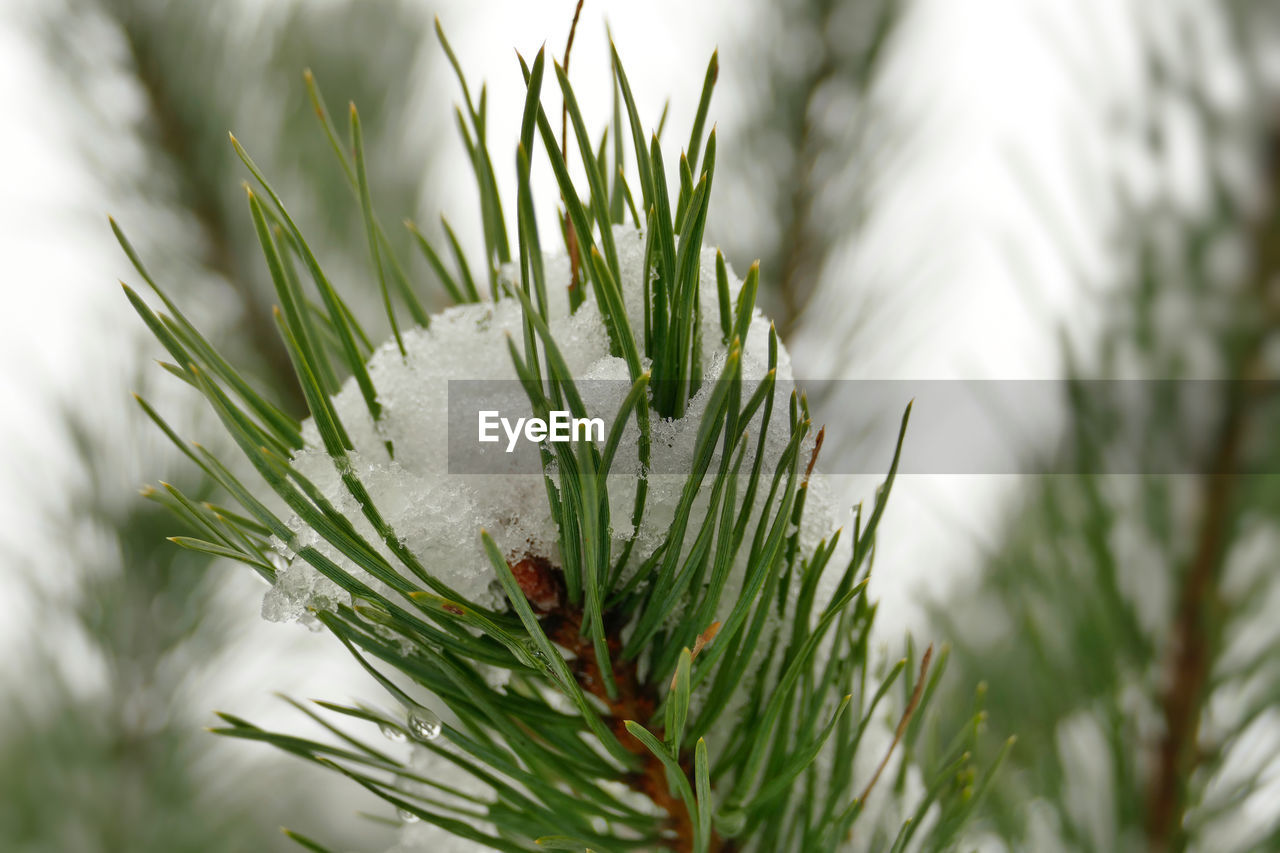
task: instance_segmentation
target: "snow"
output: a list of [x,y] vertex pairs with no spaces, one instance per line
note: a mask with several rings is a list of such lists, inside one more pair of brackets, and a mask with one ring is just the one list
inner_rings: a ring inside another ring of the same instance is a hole
[[[506,604],[478,535],[485,528],[509,556],[539,555],[558,563],[559,548],[541,473],[467,474],[449,473],[448,380],[517,380],[506,337],[522,342],[523,316],[517,299],[455,306],[432,318],[431,326],[404,332],[405,357],[390,340],[370,358],[369,372],[384,410],[376,426],[353,379],[334,398],[334,406],[354,444],[353,466],[379,510],[409,550],[436,576],[477,605],[502,608]],[[710,392],[727,356],[720,329],[713,249],[702,249],[701,274],[703,385],[682,419],[653,422],[649,498],[629,565],[638,566],[666,538],[691,463],[696,436]],[[611,356],[601,315],[591,295],[573,314],[568,309],[569,262],[563,254],[546,256],[550,328],[574,377],[612,381],[578,383],[587,411],[611,424],[630,383],[624,360]],[[308,608],[332,608],[350,596],[303,561],[293,559],[264,598],[263,616],[270,621],[308,621]],[[392,564],[396,564],[341,481],[312,420],[303,429],[306,446],[292,461]],[[608,481],[615,555],[632,533],[630,518],[639,477],[638,432],[633,420],[625,431]],[[643,337],[643,233],[621,226],[615,230],[624,294],[633,334]],[[788,399],[792,388],[791,359],[780,344],[777,368],[778,388],[765,451],[765,477],[771,474],[788,441]],[[807,500],[801,543],[807,551],[841,524],[821,475],[814,474]],[[769,322],[757,309],[752,320],[741,360],[744,381],[759,380],[767,373]],[[296,516],[288,522],[297,539],[279,545],[285,557],[306,544],[317,548],[352,574],[386,594],[390,592],[340,554]],[[706,510],[696,504],[684,547],[689,547]],[[730,271],[730,290],[735,299],[742,282]],[[743,467],[748,471],[756,447],[752,438]],[[740,578],[747,556],[743,547],[734,575]],[[734,599],[731,585],[721,606],[726,614]],[[748,433],[759,436],[759,412]],[[392,441],[396,458],[389,458],[384,444]]]

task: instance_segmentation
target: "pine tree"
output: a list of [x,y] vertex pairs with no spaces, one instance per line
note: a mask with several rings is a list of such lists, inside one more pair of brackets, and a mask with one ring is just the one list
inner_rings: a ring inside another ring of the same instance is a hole
[[[1079,473],[1037,479],[975,586],[952,598],[939,615],[957,639],[957,668],[967,679],[987,678],[992,731],[1016,730],[1021,740],[984,811],[982,824],[1009,849],[1215,851],[1277,850],[1280,831],[1274,808],[1276,698],[1280,694],[1275,621],[1268,612],[1276,594],[1278,414],[1273,400],[1280,268],[1280,129],[1275,94],[1258,62],[1276,42],[1267,4],[1225,4],[1196,16],[1184,11],[1157,21],[1172,40],[1149,44],[1151,102],[1134,134],[1146,143],[1156,177],[1153,192],[1132,194],[1124,218],[1128,277],[1109,296],[1096,352],[1074,352],[1067,436],[1049,470]],[[1190,142],[1200,156],[1191,169],[1175,158]],[[965,628],[977,619],[987,627],[976,636]],[[1095,380],[1132,380],[1109,386]]]
[[[61,582],[39,595],[41,631],[21,655],[39,676],[5,688],[0,704],[8,711],[0,740],[0,836],[11,850],[258,851],[293,846],[272,832],[282,818],[314,812],[304,787],[281,787],[280,762],[239,762],[200,731],[210,711],[192,697],[194,681],[216,664],[237,631],[216,556],[174,549],[162,536],[199,534],[132,489],[144,477],[169,481],[196,500],[216,499],[211,482],[185,466],[148,430],[149,422],[131,403],[81,389],[58,406],[76,466],[59,504],[47,510],[51,528],[73,531],[56,551],[20,554],[36,579],[58,577]],[[204,303],[204,320],[256,381],[298,406],[302,398],[285,351],[269,322],[270,287],[239,211],[234,153],[221,143],[227,126],[252,122],[257,140],[281,173],[289,166],[308,172],[304,181],[290,175],[289,186],[311,198],[309,223],[334,247],[327,260],[342,270],[359,265],[341,252],[360,227],[359,213],[332,201],[346,192],[345,182],[314,166],[331,156],[322,137],[300,132],[312,110],[301,87],[285,87],[309,63],[371,107],[366,131],[384,166],[372,178],[380,196],[403,206],[414,203],[424,188],[416,165],[426,140],[399,127],[399,114],[382,103],[407,101],[412,91],[405,76],[427,31],[424,18],[402,4],[283,6],[255,23],[241,11],[154,0],[74,0],[35,8],[27,22],[44,46],[52,69],[80,110],[85,152],[125,221],[145,228],[154,265],[186,299],[219,294]],[[176,423],[195,429],[208,419],[146,378],[134,386],[163,396]],[[138,109],[121,113],[94,95],[110,80],[137,95]],[[120,349],[125,364],[151,350],[138,335],[122,335]],[[54,628],[79,640],[58,650],[41,643]],[[137,146],[146,162],[145,170],[130,169],[127,146]],[[370,61],[365,45],[379,44],[378,61]],[[129,465],[146,458],[146,471]]]
[[[260,479],[239,475],[219,451],[184,441],[151,404],[143,409],[236,508],[201,503],[174,489],[153,494],[203,533],[175,540],[186,549],[240,560],[268,582],[267,613],[323,626],[357,659],[398,710],[325,701],[296,707],[334,734],[328,743],[270,730],[228,713],[219,734],[266,743],[347,777],[386,802],[404,828],[404,849],[444,849],[438,829],[485,849],[623,849],[722,850],[944,848],[954,839],[991,778],[969,763],[980,714],[952,737],[927,724],[926,708],[944,667],[931,651],[878,668],[867,643],[876,608],[863,595],[877,528],[889,495],[897,458],[872,506],[843,532],[815,463],[822,443],[773,328],[754,307],[761,275],[756,265],[740,280],[717,253],[701,249],[718,145],[705,123],[714,83],[714,57],[686,152],[673,158],[636,111],[628,78],[614,53],[617,102],[606,136],[592,137],[563,69],[541,53],[522,69],[529,87],[518,144],[490,146],[485,89],[475,98],[441,32],[463,93],[458,122],[479,190],[485,257],[469,260],[449,232],[447,251],[411,226],[414,240],[456,306],[436,315],[374,206],[361,116],[352,105],[344,139],[311,77],[308,92],[361,216],[370,273],[391,338],[378,347],[314,253],[286,198],[234,137],[233,146],[256,183],[247,193],[250,218],[279,302],[274,321],[310,414],[301,422],[227,360],[198,330],[121,231],[116,235],[160,307],[127,286],[128,299],[170,355],[165,370],[201,393]],[[508,376],[531,413],[607,414],[608,439],[543,446],[534,456],[542,473],[457,482],[439,466],[445,429],[441,380]],[[564,253],[543,253],[530,165],[538,157],[550,163],[564,211]],[[561,140],[542,105],[544,76],[563,97],[569,139]],[[503,199],[496,175],[506,162],[517,169],[517,197]],[[903,698],[884,731],[885,697],[900,690]],[[571,178],[569,140],[586,183]],[[314,839],[291,833],[307,849],[327,849]]]

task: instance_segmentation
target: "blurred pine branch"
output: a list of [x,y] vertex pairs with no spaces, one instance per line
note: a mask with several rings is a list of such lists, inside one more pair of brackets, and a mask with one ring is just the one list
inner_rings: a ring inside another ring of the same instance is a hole
[[[1280,594],[1274,560],[1280,537],[1280,479],[1271,474],[1280,458],[1280,414],[1267,386],[1246,383],[1276,379],[1275,349],[1280,338],[1280,99],[1253,62],[1276,49],[1276,31],[1258,16],[1267,9],[1240,4],[1228,18],[1218,9],[1179,19],[1176,41],[1148,46],[1150,93],[1143,123],[1129,130],[1143,139],[1161,182],[1153,194],[1126,198],[1122,236],[1129,276],[1107,299],[1106,323],[1093,352],[1073,353],[1074,378],[1211,379],[1205,386],[1170,385],[1167,395],[1139,382],[1109,404],[1070,386],[1068,430],[1061,452],[1085,473],[1039,478],[1009,520],[1002,542],[976,580],[937,612],[957,641],[956,669],[971,679],[986,678],[993,731],[1017,731],[1021,741],[985,812],[986,827],[1012,849],[1253,851],[1275,849],[1280,830],[1274,807],[1277,750],[1280,634],[1268,612]],[[1141,465],[1173,455],[1185,461],[1186,475],[1102,475],[1112,460]],[[1170,152],[1194,133],[1201,158],[1179,172]],[[1236,74],[1244,96],[1223,99],[1222,74]],[[1192,117],[1193,128],[1170,124],[1170,107]],[[1138,399],[1152,404],[1135,424]]]
[[[28,650],[27,681],[7,688],[2,702],[11,713],[0,732],[0,829],[7,851],[245,851],[267,849],[258,805],[242,791],[207,778],[208,752],[196,735],[204,711],[185,702],[201,672],[212,666],[231,626],[216,590],[221,584],[204,559],[165,547],[159,537],[173,529],[172,519],[160,506],[120,493],[124,475],[103,439],[104,425],[114,440],[125,424],[105,425],[100,410],[89,418],[77,403],[63,410],[77,470],[82,476],[67,505],[50,510],[50,524],[69,533],[60,552],[22,555],[38,575],[62,575],[41,594],[33,619],[43,627],[36,637],[59,636],[60,647],[41,643]],[[282,808],[298,809],[296,798],[280,797]]]
[[[834,252],[856,233],[868,200],[862,195],[874,180],[879,142],[868,130],[885,131],[884,124],[877,121],[870,95],[890,54],[890,43],[907,9],[903,0],[788,0],[760,4],[754,13],[760,17],[739,49],[751,53],[750,78],[738,81],[746,107],[741,149],[727,162],[742,190],[750,193],[753,205],[763,204],[762,220],[744,232],[741,221],[719,230],[730,258],[759,257],[762,271],[762,301],[784,334],[793,327],[813,294]],[[851,193],[833,186],[859,188]]]
[[[417,165],[432,134],[406,124],[398,105],[413,101],[425,77],[412,71],[430,18],[408,3],[288,3],[267,12],[163,0],[71,0],[38,8],[30,20],[84,125],[85,156],[130,224],[149,223],[167,278],[197,296],[211,288],[216,293],[218,338],[245,362],[255,380],[298,411],[303,403],[290,363],[270,321],[271,290],[241,212],[243,200],[226,132],[237,125],[252,126],[259,147],[284,176],[306,174],[308,225],[324,235],[337,271],[361,270],[363,255],[341,256],[363,225],[349,203],[350,191],[326,147],[309,132],[311,107],[298,81],[306,65],[326,73],[336,93],[367,104],[366,133],[377,160],[370,179],[390,210],[414,212],[424,189]],[[0,730],[0,832],[5,849],[31,851],[252,851],[293,847],[274,830],[282,814],[303,814],[316,807],[299,787],[267,792],[274,775],[261,767],[230,786],[219,779],[234,766],[218,760],[200,727],[208,708],[192,706],[194,677],[220,655],[233,630],[213,557],[174,548],[163,537],[181,532],[165,509],[136,495],[137,469],[119,459],[121,443],[153,464],[165,459],[139,429],[136,410],[116,418],[117,394],[105,413],[75,402],[62,405],[64,425],[83,479],[68,486],[66,504],[48,508],[51,525],[76,531],[61,552],[23,555],[34,575],[60,574],[59,592],[43,592],[43,607],[84,643],[79,662],[35,638],[31,654],[44,674],[38,688],[0,698],[15,713]],[[129,115],[128,144],[98,145],[102,135],[117,132],[117,114]],[[175,472],[168,475],[193,496],[208,495],[209,483]],[[143,169],[129,165],[130,145],[142,151]],[[128,109],[130,89],[138,94],[138,109]],[[355,306],[373,303],[367,294]]]

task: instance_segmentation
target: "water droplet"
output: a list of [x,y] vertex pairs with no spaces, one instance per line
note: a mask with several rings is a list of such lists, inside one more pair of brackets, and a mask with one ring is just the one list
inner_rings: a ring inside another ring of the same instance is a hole
[[436,739],[442,732],[442,723],[439,717],[432,712],[424,708],[418,707],[411,711],[408,717],[408,727],[414,738],[424,742]]
[[399,743],[406,741],[406,736],[404,732],[398,728],[389,724],[381,724],[380,729],[381,733],[390,741]]
[[737,808],[720,811],[716,818],[716,827],[722,834],[732,837],[743,829],[747,817],[743,810]]
[[540,668],[549,676],[555,678],[556,674],[554,669],[547,654],[540,649],[534,640],[530,639],[525,641],[525,648],[535,667]]
[[421,819],[414,813],[402,808],[397,808],[396,812],[399,819],[405,823],[416,823]]

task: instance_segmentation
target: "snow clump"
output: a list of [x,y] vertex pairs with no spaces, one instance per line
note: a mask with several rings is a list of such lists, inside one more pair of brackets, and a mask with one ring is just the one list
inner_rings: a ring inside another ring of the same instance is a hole
[[[518,299],[454,306],[433,317],[430,327],[404,331],[405,357],[391,340],[373,354],[367,366],[383,410],[376,425],[353,378],[332,401],[355,447],[351,457],[355,470],[385,520],[426,569],[476,605],[505,609],[506,603],[478,534],[485,528],[513,561],[532,554],[560,564],[558,538],[541,473],[449,473],[449,380],[517,380],[507,336],[523,351],[524,320]],[[692,460],[695,439],[709,396],[728,355],[722,338],[713,249],[701,252],[701,387],[681,419],[663,420],[652,414],[651,467],[643,471],[638,461],[638,432],[633,417],[625,432],[608,480],[612,525],[611,547],[616,558],[633,533],[636,541],[628,564],[633,570],[656,550],[668,533]],[[578,385],[589,414],[612,422],[631,383],[625,360],[611,355],[603,318],[592,294],[571,314],[567,294],[572,270],[565,254],[545,256],[549,327]],[[312,621],[309,608],[333,608],[350,596],[292,553],[310,545],[377,590],[390,593],[295,516],[288,521],[296,539],[277,546],[288,563],[264,598],[262,615],[270,621]],[[324,448],[315,423],[303,423],[304,446],[292,462],[393,566],[399,563],[380,540],[345,487]],[[643,354],[645,235],[634,228],[616,227],[614,232],[629,323]],[[788,401],[794,386],[790,356],[778,345],[777,386],[756,510],[758,514],[772,474],[789,440]],[[800,547],[805,555],[846,520],[820,473],[809,482]],[[768,370],[769,320],[756,309],[742,352],[743,402]],[[688,550],[702,521],[721,446],[720,442],[686,533],[684,548]],[[732,607],[745,569],[750,532],[721,601],[721,617]],[[636,487],[642,477],[649,485],[645,516],[637,532],[630,523]],[[751,469],[762,412],[750,424],[743,474]],[[730,293],[735,304],[742,282],[730,270]],[[501,457],[506,442],[485,446]],[[501,272],[508,282],[519,270],[508,267]],[[801,470],[812,445],[812,434],[803,450]],[[839,552],[830,565],[844,567]],[[386,442],[394,444],[394,459],[387,453]]]

